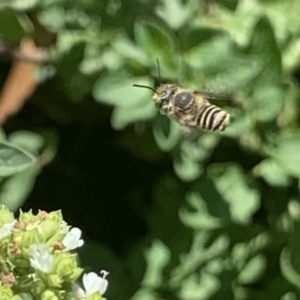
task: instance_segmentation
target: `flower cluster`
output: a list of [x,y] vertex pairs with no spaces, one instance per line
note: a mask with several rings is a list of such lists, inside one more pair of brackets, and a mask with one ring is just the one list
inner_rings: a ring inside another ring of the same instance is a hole
[[89,300],[103,300],[103,295],[107,289],[108,283],[106,279],[108,272],[104,271],[100,271],[100,276],[93,272],[83,275],[83,288],[77,285],[76,282],[84,270],[77,265],[77,254],[70,251],[82,246],[84,242],[81,238],[81,231],[77,228],[70,228],[63,219],[60,211],[48,213],[41,211],[35,216],[31,211],[27,213],[20,212],[20,217],[16,220],[11,212],[5,207],[1,206],[0,208],[0,299],[21,300],[27,294],[28,298],[47,300],[57,300],[61,299],[72,300],[84,299]]

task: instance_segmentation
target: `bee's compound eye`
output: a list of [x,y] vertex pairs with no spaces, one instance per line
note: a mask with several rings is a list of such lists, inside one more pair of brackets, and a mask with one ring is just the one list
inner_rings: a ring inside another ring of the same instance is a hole
[[169,99],[170,95],[171,96],[172,91],[169,89],[165,90],[161,95],[161,99],[163,100],[165,100]]
[[177,94],[175,98],[175,106],[179,107],[180,108],[185,109],[187,108],[194,103],[194,99],[192,95],[191,94],[186,92],[182,92],[182,93]]

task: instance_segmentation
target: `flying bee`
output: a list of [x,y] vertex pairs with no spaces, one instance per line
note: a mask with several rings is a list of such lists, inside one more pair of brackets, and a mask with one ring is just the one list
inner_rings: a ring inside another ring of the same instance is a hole
[[224,131],[230,123],[230,114],[219,107],[210,103],[209,100],[220,98],[218,94],[209,92],[194,91],[180,87],[177,84],[160,84],[156,89],[148,86],[134,84],[135,87],[148,88],[154,92],[153,99],[157,108],[159,109],[161,113],[165,114],[176,121],[182,126],[189,129],[194,129],[196,128],[211,131]]

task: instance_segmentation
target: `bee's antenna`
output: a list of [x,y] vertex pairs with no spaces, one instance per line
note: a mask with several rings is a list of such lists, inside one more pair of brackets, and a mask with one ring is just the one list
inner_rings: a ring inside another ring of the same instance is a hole
[[157,91],[153,88],[152,87],[143,85],[133,84],[133,86],[142,88],[146,88],[152,90],[155,94],[156,92]]
[[162,81],[160,69],[160,66],[158,58],[156,60],[157,65],[158,79],[160,83]]

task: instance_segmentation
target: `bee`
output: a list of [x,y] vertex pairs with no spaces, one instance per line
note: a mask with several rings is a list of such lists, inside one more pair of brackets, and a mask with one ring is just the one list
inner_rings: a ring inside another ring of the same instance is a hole
[[168,84],[161,84],[155,89],[151,87],[142,85],[134,84],[135,87],[148,88],[154,92],[153,99],[159,111],[177,122],[182,126],[190,130],[195,129],[201,129],[209,131],[216,131],[220,132],[226,129],[230,122],[230,114],[219,107],[210,103],[209,100],[217,99],[220,98],[218,94],[204,91],[202,92],[183,88],[175,84],[166,83]]

